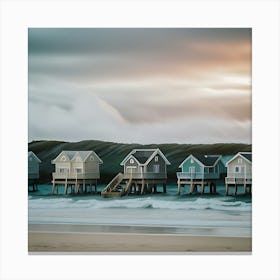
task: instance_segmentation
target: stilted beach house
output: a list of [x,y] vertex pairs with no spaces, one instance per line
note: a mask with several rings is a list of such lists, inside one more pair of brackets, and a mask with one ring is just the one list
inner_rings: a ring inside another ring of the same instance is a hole
[[37,182],[39,178],[39,166],[41,162],[41,160],[31,151],[29,151],[28,154],[28,186],[32,186],[34,188],[31,190],[35,191],[37,188]]
[[239,152],[231,159],[226,163],[227,171],[227,175],[225,179],[226,189],[226,193],[228,196],[229,188],[230,187],[234,187],[234,193],[236,196],[238,187],[240,184],[243,188],[245,194],[247,191],[247,187],[249,187],[251,193],[252,179],[252,153],[250,152]]
[[53,186],[52,189],[52,193],[54,193],[56,188],[58,194],[58,189],[59,185],[64,185],[64,194],[67,194],[69,186],[71,188],[71,192],[78,193],[78,192],[82,186],[82,192],[86,192],[89,185],[91,192],[92,190],[92,186],[95,185],[95,193],[97,189],[97,180],[100,179],[100,171],[99,167],[103,162],[99,157],[94,151],[62,151],[53,161],[52,159],[52,164],[55,164],[55,171],[52,175],[53,179],[52,182]]
[[[163,153],[158,149],[134,149],[128,154],[120,164],[123,168],[123,173],[118,173],[109,184],[104,189],[101,194],[105,197],[120,196],[132,193],[153,193],[157,192],[157,185],[162,184],[164,193],[166,192],[167,174],[167,165],[170,165],[170,163]],[[119,187],[123,182],[125,183],[125,187]]]
[[200,185],[201,187],[201,193],[204,193],[205,186],[209,185],[209,189],[210,193],[216,193],[216,180],[220,178],[220,175],[223,169],[223,164],[221,161],[221,155],[190,155],[180,164],[179,168],[181,168],[181,172],[177,172],[178,194],[180,194],[181,188],[186,185],[190,185],[190,194],[197,190],[197,186]]

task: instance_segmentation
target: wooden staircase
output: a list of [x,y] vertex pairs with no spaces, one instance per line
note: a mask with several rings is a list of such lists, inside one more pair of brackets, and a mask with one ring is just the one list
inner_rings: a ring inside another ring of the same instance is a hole
[[124,176],[122,173],[118,173],[103,190],[102,189],[101,196],[106,198],[115,197],[120,197],[126,194],[126,191],[131,185],[132,178],[131,177],[127,184],[125,189],[121,188],[120,189],[120,184],[121,184],[124,178]]

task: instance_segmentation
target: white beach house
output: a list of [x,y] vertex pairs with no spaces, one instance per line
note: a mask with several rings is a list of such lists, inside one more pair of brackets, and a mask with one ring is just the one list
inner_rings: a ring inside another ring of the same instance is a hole
[[228,194],[228,187],[230,186],[234,186],[234,192],[236,195],[238,185],[243,185],[244,189],[244,193],[246,193],[247,186],[249,186],[251,191],[252,179],[252,153],[250,152],[239,152],[232,158],[226,163],[227,171],[227,175],[225,179],[226,189],[226,194]]
[[53,175],[53,188],[52,193],[54,193],[55,186],[61,184],[65,186],[64,194],[68,193],[67,192],[68,186],[70,186],[72,191],[73,191],[72,187],[75,186],[74,192],[77,193],[81,184],[83,187],[83,191],[86,192],[86,187],[88,184],[91,188],[93,185],[97,186],[97,180],[100,179],[100,169],[99,167],[103,162],[99,157],[94,151],[62,151],[53,161],[52,159],[52,164],[55,164],[55,172],[51,175]]

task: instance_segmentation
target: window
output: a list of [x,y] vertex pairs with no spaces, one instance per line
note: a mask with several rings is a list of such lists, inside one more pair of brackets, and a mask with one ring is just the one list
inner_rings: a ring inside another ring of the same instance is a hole
[[130,159],[130,164],[133,164],[134,162],[134,160],[132,159]]
[[92,156],[90,156],[90,160],[93,161],[94,159],[94,157]]
[[59,171],[59,173],[65,173],[66,170],[64,168],[60,168]]
[[160,167],[159,169],[159,165],[155,165],[153,166],[154,172],[155,173],[159,173]]
[[242,158],[238,158],[238,162],[239,164],[242,163]]
[[61,159],[62,161],[66,161],[66,157],[64,156],[62,156]]
[[80,168],[76,168],[76,173],[82,173],[82,169]]
[[195,161],[191,158],[190,162],[193,163]]
[[235,173],[239,173],[240,171],[240,170],[239,166],[235,166],[235,170],[234,168],[235,172]]
[[158,156],[155,156],[155,162],[158,162]]

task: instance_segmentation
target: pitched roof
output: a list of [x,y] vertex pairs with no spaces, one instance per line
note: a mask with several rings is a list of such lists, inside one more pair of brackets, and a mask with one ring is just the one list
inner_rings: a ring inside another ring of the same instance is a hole
[[70,161],[74,161],[77,157],[80,157],[82,162],[85,162],[90,155],[93,154],[96,156],[97,160],[100,164],[104,162],[99,158],[99,156],[93,151],[66,151],[64,150],[53,160],[52,161],[53,164],[60,156],[62,154],[66,155],[69,159]]
[[72,158],[71,160],[74,160],[78,157],[80,157],[82,161],[85,161],[87,158],[92,152],[93,151],[76,151],[76,152]]
[[139,165],[146,165],[152,160],[155,155],[159,154],[163,159],[167,165],[170,165],[170,163],[165,156],[160,150],[161,149],[133,149],[124,159],[121,163],[120,165],[124,165],[131,155],[141,164]]
[[215,155],[197,155],[195,156],[203,165],[208,166],[214,166],[216,162],[220,157],[221,156]]
[[134,157],[138,160],[140,164],[144,164],[151,156],[154,152],[155,151],[147,151],[143,150],[139,150],[134,153],[133,154]]
[[237,154],[228,161],[227,160],[226,166],[237,157],[240,156],[246,160],[247,162],[252,163],[252,153],[250,152],[238,152]]
[[31,151],[29,151],[28,154],[28,159],[31,155],[38,163],[41,163],[41,161],[35,153]]
[[190,154],[179,166],[181,169],[183,165],[183,164],[191,157],[199,163],[199,165],[209,167],[215,166],[218,161],[221,157],[220,155],[194,155]]

